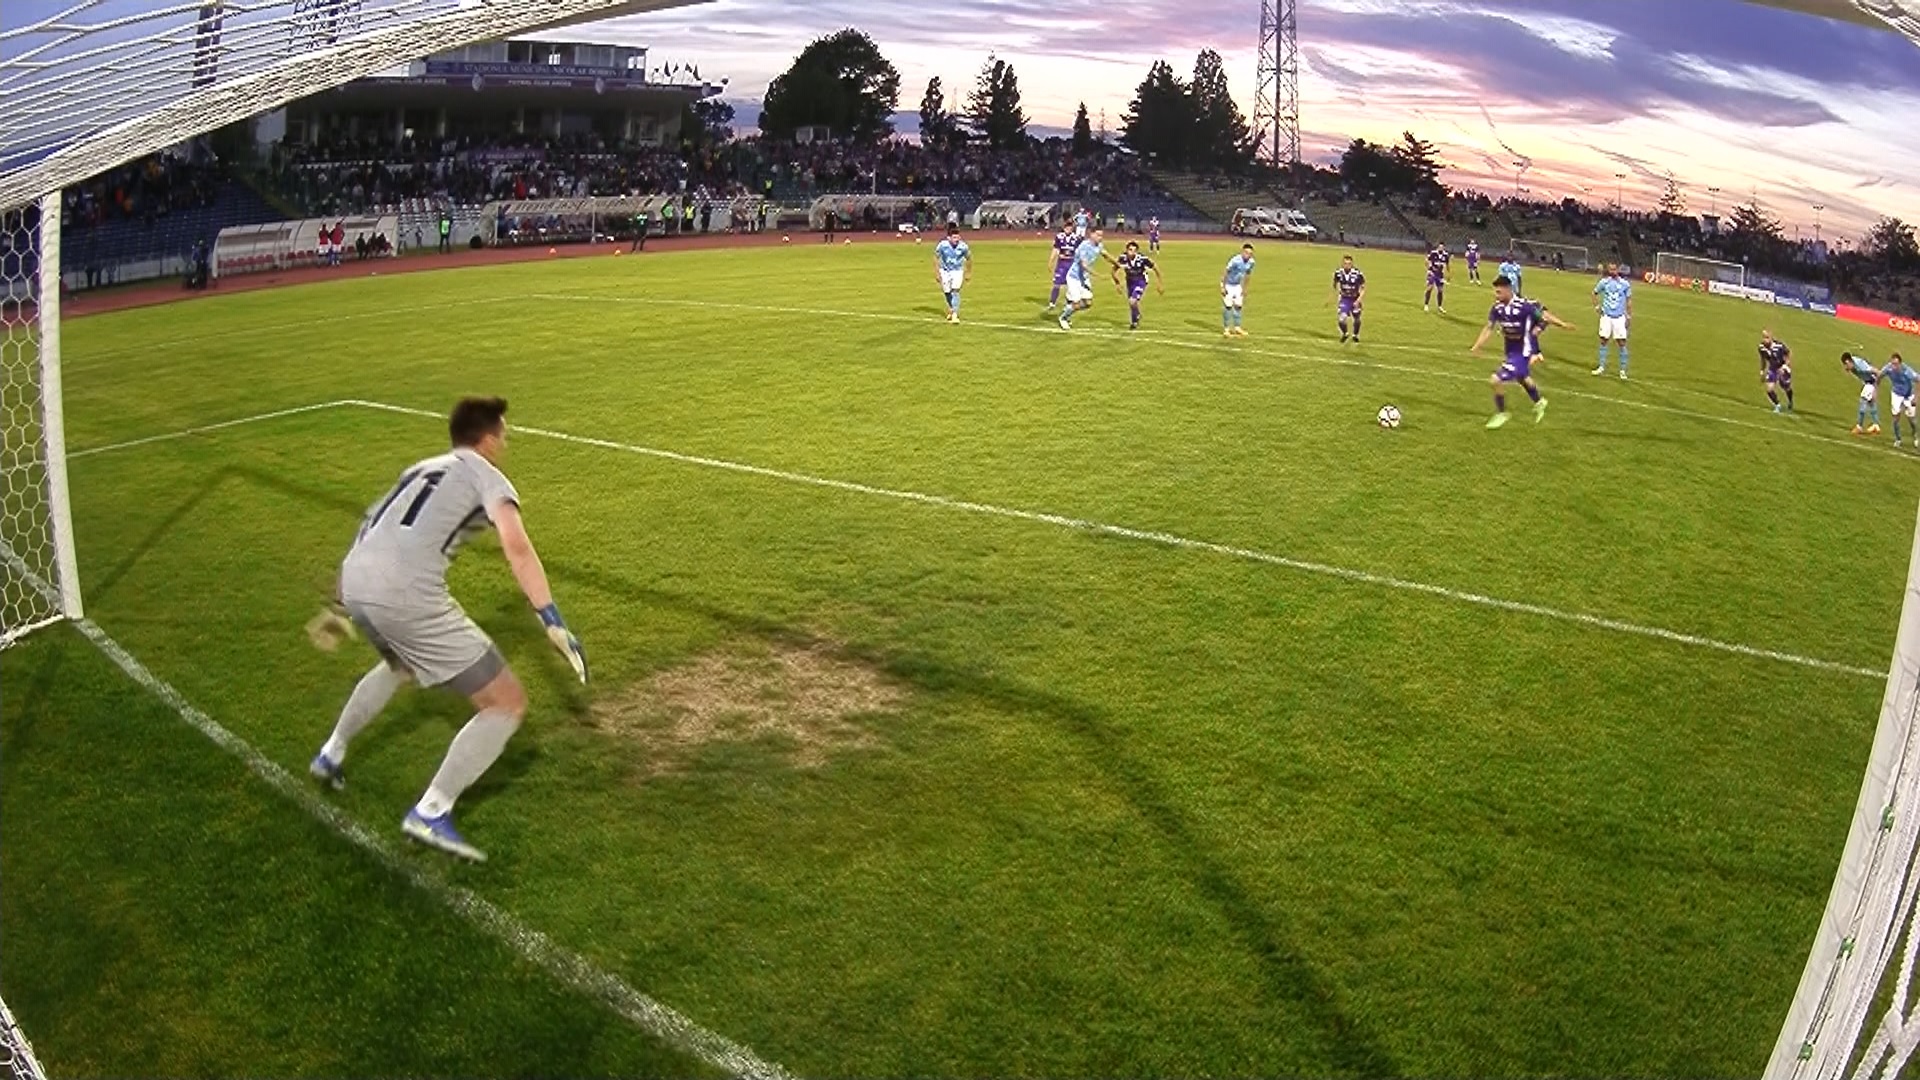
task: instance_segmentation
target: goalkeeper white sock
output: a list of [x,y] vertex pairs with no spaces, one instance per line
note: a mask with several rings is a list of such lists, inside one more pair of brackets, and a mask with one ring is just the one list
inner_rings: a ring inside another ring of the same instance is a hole
[[399,688],[407,682],[407,676],[380,662],[359,681],[345,706],[333,732],[322,749],[322,753],[336,765],[344,762],[349,742],[374,720],[389,702]]
[[416,806],[417,813],[426,818],[438,818],[449,812],[457,800],[499,757],[520,723],[515,713],[499,709],[486,709],[476,714],[455,737],[428,790]]

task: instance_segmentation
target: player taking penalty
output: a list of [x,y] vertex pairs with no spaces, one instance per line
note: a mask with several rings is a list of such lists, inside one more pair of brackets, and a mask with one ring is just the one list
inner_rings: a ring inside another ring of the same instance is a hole
[[1333,283],[1335,298],[1337,302],[1337,320],[1342,344],[1349,340],[1349,322],[1351,322],[1351,340],[1357,344],[1360,340],[1363,304],[1365,288],[1365,275],[1357,269],[1352,256],[1343,256],[1340,268],[1333,273]]
[[1534,403],[1535,423],[1543,419],[1547,404],[1531,376],[1534,325],[1542,320],[1565,329],[1573,329],[1570,325],[1546,312],[1536,303],[1516,296],[1511,282],[1503,274],[1493,282],[1496,299],[1490,310],[1488,319],[1470,351],[1477,353],[1493,334],[1500,333],[1505,347],[1504,361],[1488,380],[1494,396],[1495,414],[1485,425],[1490,429],[1502,427],[1510,420],[1506,410],[1505,387],[1507,383],[1519,383]]
[[415,464],[369,509],[339,571],[338,600],[357,629],[381,657],[354,689],[330,737],[310,764],[310,774],[333,789],[344,787],[343,768],[351,741],[377,717],[400,687],[410,682],[444,688],[470,698],[477,712],[457,734],[425,794],[403,820],[402,831],[412,839],[460,857],[482,862],[486,856],[455,831],[452,814],[456,801],[500,756],[526,711],[526,692],[496,647],[451,597],[445,579],[451,559],[465,542],[493,524],[512,574],[544,626],[549,639],[584,684],[588,677],[584,652],[555,607],[545,571],[522,522],[518,492],[498,468],[506,447],[505,400],[467,397],[455,405],[449,420],[451,451]]
[[946,237],[936,247],[934,255],[936,278],[944,295],[948,308],[947,323],[959,323],[960,291],[970,277],[971,267],[970,249],[962,238],[958,224],[949,224]]

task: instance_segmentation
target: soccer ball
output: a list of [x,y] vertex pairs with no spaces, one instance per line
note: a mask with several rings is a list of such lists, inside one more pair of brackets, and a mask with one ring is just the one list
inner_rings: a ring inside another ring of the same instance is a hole
[[1377,419],[1380,426],[1385,429],[1394,429],[1401,425],[1401,413],[1397,407],[1390,405],[1385,405],[1379,411]]

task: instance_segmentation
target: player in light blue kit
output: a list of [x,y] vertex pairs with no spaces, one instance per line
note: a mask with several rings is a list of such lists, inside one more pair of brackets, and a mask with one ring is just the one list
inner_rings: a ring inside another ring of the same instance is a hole
[[1094,227],[1076,248],[1067,278],[1066,301],[1058,321],[1061,330],[1070,332],[1072,319],[1075,314],[1090,307],[1094,291],[1093,269],[1102,258],[1113,264],[1113,258],[1105,252],[1102,244],[1103,230]]
[[1631,314],[1631,284],[1623,275],[1619,264],[1611,264],[1592,291],[1597,298],[1596,309],[1600,315],[1599,330],[1598,363],[1592,374],[1600,377],[1606,373],[1608,362],[1608,346],[1610,341],[1618,341],[1619,363],[1619,376],[1623,381],[1628,378],[1629,353],[1628,348],[1628,325]]
[[1248,242],[1227,263],[1221,282],[1221,293],[1223,300],[1223,337],[1247,337],[1243,324],[1243,312],[1245,284],[1255,268],[1254,247]]
[[1891,416],[1895,448],[1902,446],[1900,422],[1902,415],[1906,416],[1909,432],[1913,437],[1916,448],[1920,448],[1920,426],[1916,426],[1914,392],[1916,376],[1920,374],[1912,367],[1905,364],[1899,353],[1893,353],[1888,364],[1881,369],[1879,377],[1880,381],[1888,384],[1892,395]]
[[947,323],[959,323],[960,291],[970,277],[971,269],[970,248],[962,238],[958,224],[949,224],[946,237],[936,247],[934,255],[936,277],[948,305]]
[[1856,424],[1852,429],[1852,434],[1857,435],[1865,434],[1876,435],[1881,432],[1876,394],[1879,371],[1867,359],[1843,350],[1841,361],[1844,370],[1862,382],[1857,412]]
[[1510,256],[1500,263],[1496,271],[1497,276],[1508,278],[1516,294],[1520,294],[1523,289],[1522,279],[1523,269],[1515,259]]
[[1084,239],[1088,237],[1092,227],[1092,218],[1090,212],[1083,204],[1077,210],[1073,217],[1073,230],[1077,238]]

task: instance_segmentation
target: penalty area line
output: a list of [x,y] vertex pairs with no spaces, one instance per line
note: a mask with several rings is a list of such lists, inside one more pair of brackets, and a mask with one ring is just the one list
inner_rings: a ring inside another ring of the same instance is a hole
[[[471,926],[498,941],[566,987],[599,1002],[636,1027],[707,1064],[743,1080],[793,1080],[792,1074],[650,997],[472,891],[446,881],[359,822],[194,705],[89,618],[73,619],[75,628],[132,681],[164,702],[188,725],[237,759],[268,787],[340,837],[373,857],[379,864],[443,904]],[[58,592],[0,540],[0,559],[58,609]]]
[[[909,490],[887,488],[516,424],[515,433],[773,480],[1066,529],[1223,556],[1356,583],[1434,597],[1467,604],[1724,653],[1864,678],[1885,679],[1883,670],[1711,638],[1590,613],[1567,610],[1247,548],[1045,512],[1006,507]],[[387,403],[359,400],[350,404],[392,413],[438,419],[441,413]]]
[[343,399],[288,408],[114,443],[68,452],[68,460],[77,459],[210,433],[274,419],[337,408],[354,404],[351,400]]
[[734,1077],[790,1080],[791,1074],[646,995],[472,891],[447,882],[329,802],[253,746],[194,706],[175,688],[158,677],[89,618],[76,620],[75,627],[131,680],[159,698],[199,733],[240,760],[258,779],[340,837],[372,856],[378,863],[445,905],[469,925],[491,936],[565,986],[608,1007],[638,1028]]

